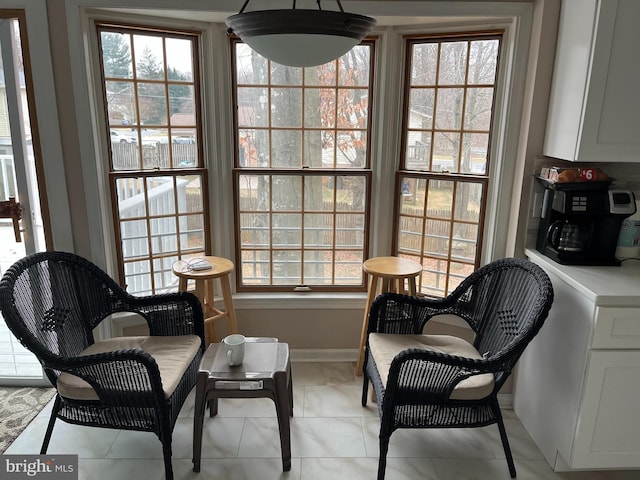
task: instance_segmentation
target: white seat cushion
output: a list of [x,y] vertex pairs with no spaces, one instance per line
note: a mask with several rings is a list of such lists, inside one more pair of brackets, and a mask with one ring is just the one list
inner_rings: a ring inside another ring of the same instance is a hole
[[[193,335],[186,335],[182,336],[154,336],[120,337],[94,343],[82,352],[81,356],[91,355],[129,349],[140,349],[150,354],[155,360],[158,365],[165,397],[169,398],[177,387],[181,378],[197,353],[201,343],[200,337]],[[58,391],[63,397],[80,400],[99,400],[98,396],[94,389],[84,380],[74,375],[63,372],[59,377],[57,383]]]
[[[418,349],[429,350],[446,354],[469,358],[478,359],[482,358],[478,351],[469,343],[461,338],[447,335],[413,335],[370,333],[369,338],[370,350],[385,388],[387,383],[389,371],[393,358],[405,349]],[[470,400],[484,398],[493,391],[494,383],[494,376],[490,373],[486,373],[472,376],[463,380],[456,385],[450,396],[451,399],[459,399]]]

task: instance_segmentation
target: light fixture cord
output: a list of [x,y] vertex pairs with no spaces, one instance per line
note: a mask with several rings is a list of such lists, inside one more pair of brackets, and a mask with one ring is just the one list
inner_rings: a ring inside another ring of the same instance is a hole
[[239,12],[239,14],[243,13],[248,4],[250,0],[246,0],[241,9]]

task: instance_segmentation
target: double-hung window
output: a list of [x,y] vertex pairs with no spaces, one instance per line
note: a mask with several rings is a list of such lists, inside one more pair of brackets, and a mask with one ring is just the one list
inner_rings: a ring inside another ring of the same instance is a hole
[[449,293],[479,265],[487,203],[487,192],[491,170],[490,150],[501,32],[484,32],[475,34],[406,38],[406,63],[401,156],[396,181],[396,231],[394,237],[394,251],[423,265],[419,293],[440,297]]
[[108,142],[110,156],[109,175],[120,279],[130,293],[141,295],[175,290],[178,281],[171,271],[172,262],[187,256],[201,255],[210,250],[207,204],[207,174],[203,160],[199,71],[199,34],[194,32],[137,27],[97,22],[97,26]]
[[269,61],[238,40],[233,40],[233,91],[235,106],[235,150],[234,179],[237,291],[339,291],[360,290],[364,288],[362,265],[368,245],[368,222],[371,186],[370,151],[370,135],[372,99],[373,43],[365,41],[337,60],[316,67],[302,68],[286,67]]

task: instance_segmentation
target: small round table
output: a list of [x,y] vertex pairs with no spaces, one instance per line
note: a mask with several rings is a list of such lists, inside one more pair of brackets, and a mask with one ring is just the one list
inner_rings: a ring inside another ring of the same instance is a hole
[[[368,320],[371,304],[378,294],[388,292],[407,293],[412,296],[416,296],[416,278],[422,271],[422,266],[418,263],[404,258],[392,256],[370,258],[363,263],[363,271],[370,276],[367,303],[365,307],[356,372],[357,375],[362,375],[362,371],[368,326]],[[407,281],[407,286],[408,290],[405,290],[405,278]],[[380,283],[380,292],[377,291]]]
[[[229,274],[235,269],[233,264],[230,260],[220,257],[204,256],[197,258],[205,260],[214,267],[208,270],[191,270],[190,263],[196,259],[180,260],[174,263],[172,267],[173,273],[179,277],[179,291],[187,291],[189,279],[195,281],[195,293],[201,303],[205,319],[205,339],[207,345],[216,341],[215,328],[215,321],[226,317],[228,333],[238,333],[229,280]],[[224,311],[215,308],[214,285],[214,279],[219,279],[224,307]]]

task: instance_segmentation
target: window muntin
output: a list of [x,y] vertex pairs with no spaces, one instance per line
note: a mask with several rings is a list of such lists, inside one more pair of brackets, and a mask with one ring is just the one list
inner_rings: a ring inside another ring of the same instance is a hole
[[130,293],[142,295],[174,290],[178,281],[171,271],[172,263],[186,256],[202,255],[210,250],[207,205],[207,173],[204,167],[201,136],[200,88],[197,59],[199,38],[197,33],[161,30],[97,23],[106,117],[109,130],[110,181],[120,277]]
[[286,67],[266,60],[239,41],[233,40],[236,147],[234,178],[238,262],[238,290],[290,290],[302,286],[317,290],[362,290],[364,286],[361,264],[365,258],[371,178],[369,146],[371,82],[373,43],[364,42],[339,59],[317,67],[302,68]]
[[402,152],[396,187],[397,210],[395,248],[397,254],[421,263],[424,269],[419,286],[419,293],[440,297],[449,293],[470,273],[479,266],[489,173],[489,149],[501,35],[496,32],[466,36],[411,38],[406,41],[408,57],[405,82],[405,98]]

